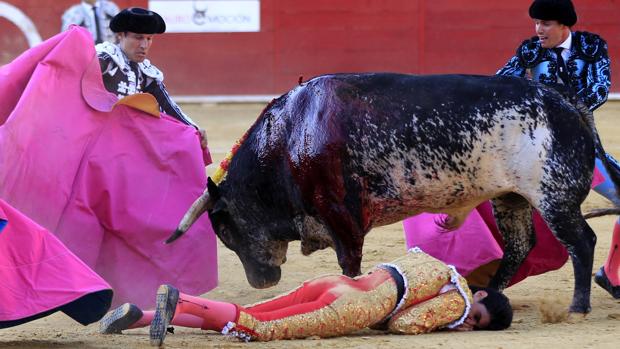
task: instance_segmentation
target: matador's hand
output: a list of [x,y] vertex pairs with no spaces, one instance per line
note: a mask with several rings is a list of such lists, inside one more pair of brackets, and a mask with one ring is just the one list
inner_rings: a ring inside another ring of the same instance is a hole
[[474,326],[466,321],[467,322],[465,322],[459,326],[453,329],[453,330],[458,331],[472,331],[474,328]]

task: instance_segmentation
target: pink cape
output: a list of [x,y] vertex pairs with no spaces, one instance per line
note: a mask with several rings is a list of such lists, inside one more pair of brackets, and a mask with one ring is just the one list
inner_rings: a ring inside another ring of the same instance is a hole
[[203,215],[183,238],[171,245],[164,245],[163,241],[173,232],[185,212],[206,186],[205,161],[211,158],[201,150],[198,131],[163,113],[157,117],[124,105],[113,105],[117,98],[104,89],[90,34],[82,28],[75,28],[57,35],[27,51],[11,63],[0,69],[0,197],[55,234],[73,252],[114,287],[114,305],[129,301],[143,307],[153,307],[157,287],[163,283],[170,283],[191,294],[201,294],[217,286],[217,261],[215,237],[207,215]]
[[[462,226],[454,231],[446,232],[436,224],[436,220],[441,219],[442,214],[430,214],[426,213],[411,217],[403,221],[407,249],[417,246],[427,253],[449,264],[454,265],[462,275],[467,275],[480,266],[495,260],[501,259],[503,255],[503,240],[497,227],[490,202],[485,202],[472,211]],[[534,212],[533,220],[537,241],[535,246],[511,280],[510,285],[514,285],[527,277],[558,269],[564,265],[568,258],[567,250],[553,235],[538,212]],[[604,181],[602,174],[595,167],[592,188]]]
[[[495,222],[490,202],[485,202],[477,207],[467,218],[465,223],[458,230],[445,232],[434,222],[441,215],[429,214],[423,214],[408,218],[403,222],[407,248],[417,246],[427,253],[449,264],[454,265],[462,275],[467,275],[478,267],[494,260],[501,259],[503,255],[503,241]],[[510,286],[530,276],[561,268],[567,260],[568,254],[565,248],[552,234],[538,213],[534,212],[533,217],[534,227],[536,232],[537,242],[535,246],[511,280]]]
[[4,327],[2,322],[31,318],[37,315],[60,307],[92,293],[108,290],[102,302],[91,302],[95,306],[84,310],[97,313],[102,316],[109,307],[111,295],[110,286],[71,252],[54,236],[0,199],[0,328]]

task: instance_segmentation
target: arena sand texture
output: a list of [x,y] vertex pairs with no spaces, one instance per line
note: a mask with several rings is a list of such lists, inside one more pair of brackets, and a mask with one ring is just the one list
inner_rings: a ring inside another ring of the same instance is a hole
[[[507,290],[506,294],[511,298],[515,313],[512,328],[499,332],[439,332],[417,336],[386,335],[369,329],[349,336],[331,339],[313,339],[259,343],[243,343],[225,338],[216,332],[207,332],[196,329],[175,328],[175,333],[166,337],[166,348],[280,348],[284,349],[303,348],[458,348],[462,349],[499,348],[617,348],[620,341],[620,300],[615,300],[593,283],[592,300],[592,312],[583,320],[542,323],[541,306],[550,311],[560,306],[562,310],[566,309],[571,298],[573,287],[572,263],[568,262],[562,269],[539,276],[530,278]],[[149,348],[148,329],[129,330],[122,335],[99,335],[97,323],[84,328],[63,314],[57,314],[24,325],[0,331],[0,347],[21,348]],[[288,254],[288,262],[283,265],[282,280],[276,287],[263,290],[252,289],[247,282],[241,265],[237,257],[219,243],[219,287],[205,295],[209,298],[234,301],[245,304],[267,299],[297,286],[304,280],[323,274],[340,272],[333,250],[319,251],[308,257],[301,256],[298,243],[291,243]],[[263,104],[226,104],[210,105],[184,105],[184,110],[206,129],[215,164],[219,162],[233,143],[254,121],[264,106]],[[389,261],[403,254],[405,247],[401,223],[374,229],[367,237],[364,249],[363,271],[381,262]],[[607,151],[620,158],[620,102],[608,102],[595,113],[596,122]],[[594,265],[596,269],[603,263],[608,251],[613,223],[616,218],[610,216],[591,220],[590,224],[598,236]],[[584,210],[609,205],[604,199],[592,192],[584,204]],[[215,165],[207,167],[210,174],[214,171]]]

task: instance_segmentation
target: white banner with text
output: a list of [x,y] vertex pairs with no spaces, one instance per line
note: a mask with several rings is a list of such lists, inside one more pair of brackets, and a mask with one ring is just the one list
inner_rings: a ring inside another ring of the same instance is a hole
[[212,32],[256,32],[260,31],[260,0],[149,0],[149,9],[156,12],[162,16],[166,23],[166,32],[173,33]]

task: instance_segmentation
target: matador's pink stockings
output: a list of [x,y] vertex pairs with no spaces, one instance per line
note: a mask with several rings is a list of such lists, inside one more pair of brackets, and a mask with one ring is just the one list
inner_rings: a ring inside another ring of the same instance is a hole
[[[215,330],[219,331],[230,321],[234,321],[236,314],[236,308],[234,304],[214,301],[203,298],[191,296],[186,294],[180,293],[175,313],[170,324],[178,326],[194,328],[200,328],[206,330]],[[149,326],[154,318],[155,311],[144,311],[142,318],[128,328],[137,328]]]

